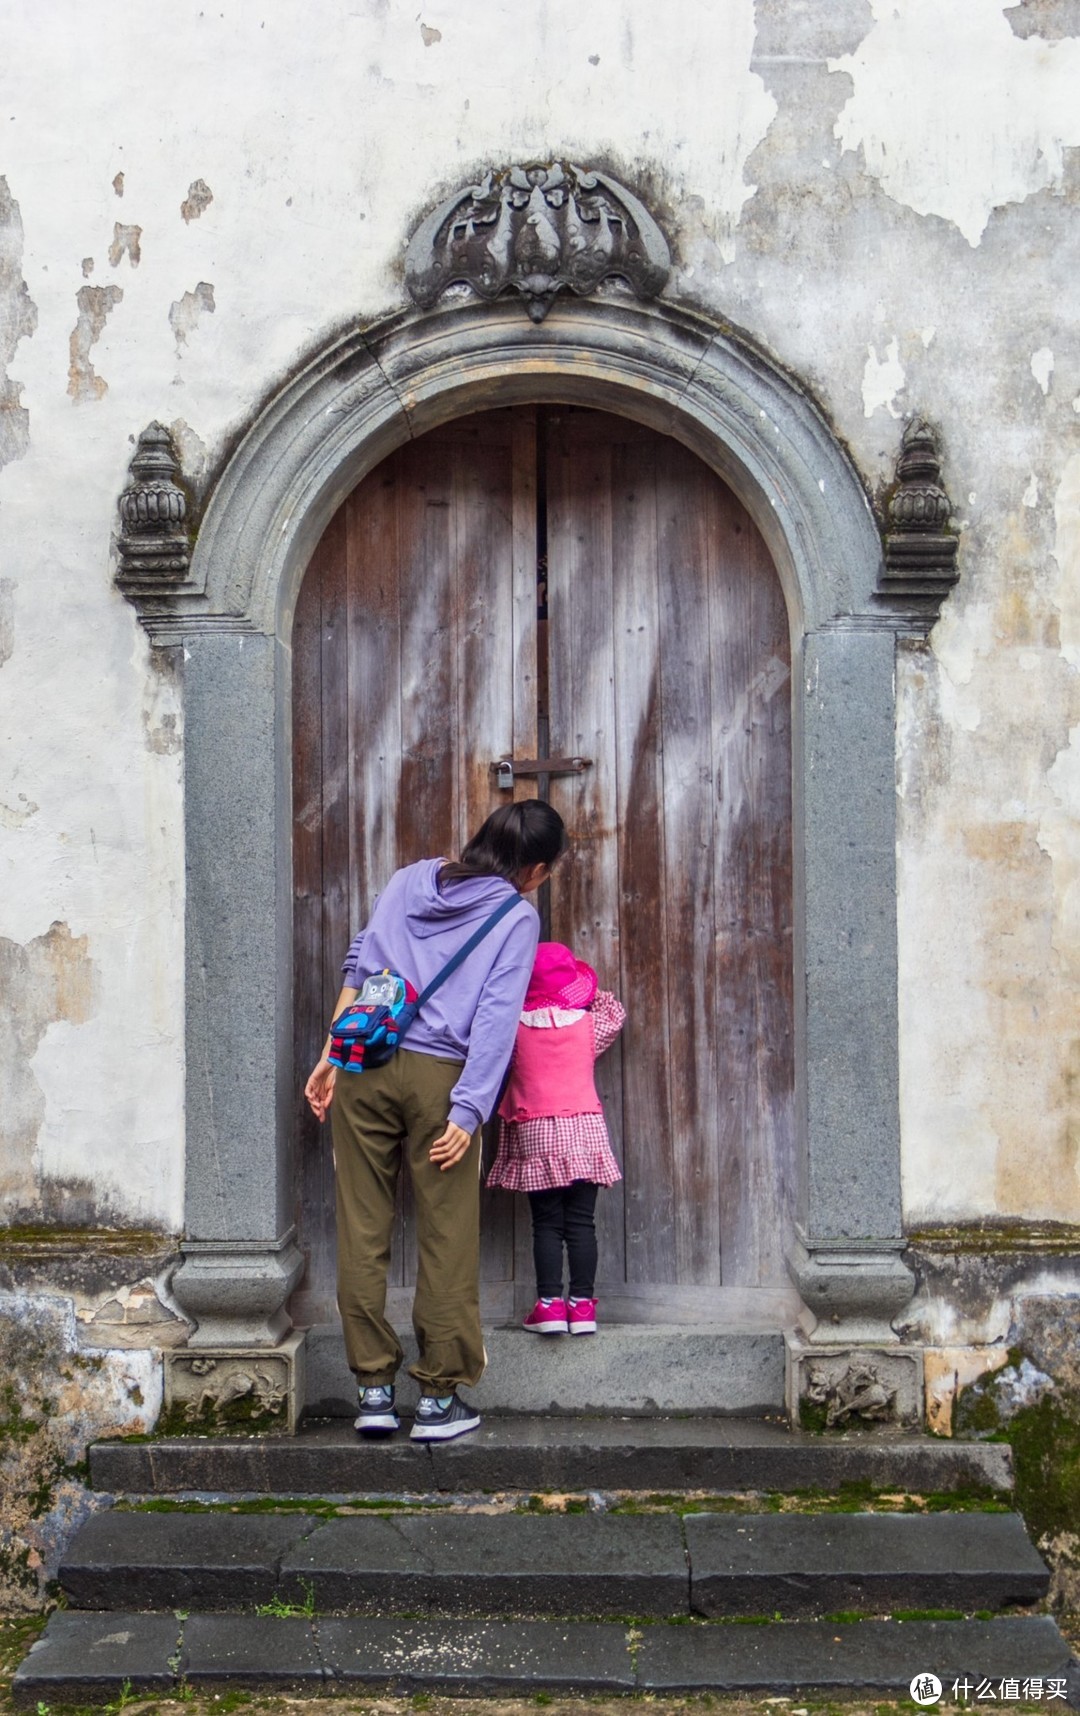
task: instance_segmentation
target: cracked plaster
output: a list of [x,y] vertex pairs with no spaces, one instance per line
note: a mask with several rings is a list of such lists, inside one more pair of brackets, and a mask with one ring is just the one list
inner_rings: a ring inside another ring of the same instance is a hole
[[891,197],[922,215],[939,216],[954,223],[972,247],[978,246],[994,209],[1063,184],[1065,149],[1080,145],[1080,108],[1075,97],[1080,75],[1080,41],[1068,37],[1054,43],[1018,37],[997,0],[952,0],[944,8],[933,0],[871,0],[875,25],[854,53],[830,61],[830,70],[851,73],[854,91],[837,118],[835,131],[845,150],[857,151]]

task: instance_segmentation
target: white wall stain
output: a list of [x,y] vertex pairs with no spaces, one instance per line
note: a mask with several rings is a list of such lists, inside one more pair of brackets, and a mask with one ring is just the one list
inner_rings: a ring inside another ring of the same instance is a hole
[[186,224],[198,219],[213,201],[213,192],[203,179],[199,178],[190,184],[187,196],[180,206],[181,215]]
[[170,305],[168,319],[175,338],[177,355],[181,355],[181,347],[187,343],[198,327],[204,314],[214,313],[216,307],[213,285],[201,280],[192,291],[186,291],[181,298]]
[[1053,576],[1049,593],[1057,614],[1061,654],[1071,667],[1080,673],[1080,452],[1076,452],[1065,463],[1054,502],[1055,538],[1052,553]]
[[1054,369],[1054,354],[1049,347],[1043,346],[1033,353],[1030,360],[1031,372],[1045,397],[1048,393],[1052,374]]
[[1033,508],[1038,505],[1039,497],[1039,485],[1037,476],[1032,472],[1022,496],[1022,504],[1026,507]]
[[884,407],[893,418],[899,418],[901,413],[896,403],[897,394],[905,387],[905,372],[899,358],[899,346],[897,338],[893,337],[886,346],[884,357],[879,357],[873,345],[867,346],[867,356],[863,371],[862,394],[864,415],[869,418],[880,408]]
[[14,649],[15,629],[15,581],[8,578],[0,578],[0,668],[9,659]]
[[0,800],[0,825],[12,829],[20,827],[38,812],[40,807],[24,794],[20,793],[16,805],[9,805]]
[[100,400],[107,390],[108,383],[97,371],[89,354],[103,333],[107,318],[124,297],[124,290],[112,284],[104,287],[85,285],[78,289],[76,300],[78,313],[76,323],[69,337],[69,373],[68,392],[74,401]]
[[993,210],[1063,184],[1065,148],[1080,144],[1080,41],[1020,40],[1010,28],[998,0],[889,0],[871,0],[875,25],[855,52],[830,61],[830,68],[850,74],[854,88],[836,123],[835,134],[845,150],[863,150],[867,167],[891,197],[922,215],[936,215],[953,222],[973,248],[979,244]]
[[20,401],[24,384],[9,375],[8,368],[20,341],[33,335],[37,324],[37,310],[23,274],[24,233],[19,204],[11,193],[7,179],[0,175],[0,470],[9,462],[24,456],[29,440],[29,411]]
[[1067,746],[1057,754],[1047,778],[1054,802],[1053,808],[1045,811],[1039,821],[1038,845],[1053,860],[1055,904],[1053,947],[1073,981],[1080,980],[1080,841],[1076,838],[1080,824],[1080,729],[1079,725],[1071,730]]

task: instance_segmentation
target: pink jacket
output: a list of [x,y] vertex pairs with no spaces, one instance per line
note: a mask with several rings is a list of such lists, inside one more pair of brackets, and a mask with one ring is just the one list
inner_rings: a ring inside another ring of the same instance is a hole
[[603,1113],[594,1078],[594,1059],[613,1041],[626,1015],[615,998],[601,991],[591,1008],[561,1023],[557,1011],[539,1010],[545,1024],[519,1022],[508,1083],[498,1110],[504,1121],[519,1122],[545,1117]]

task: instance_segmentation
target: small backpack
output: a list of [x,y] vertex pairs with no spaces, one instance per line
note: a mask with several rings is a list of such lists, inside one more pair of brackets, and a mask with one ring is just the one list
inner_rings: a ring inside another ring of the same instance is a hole
[[419,995],[408,980],[386,969],[380,974],[366,978],[357,999],[345,1008],[331,1026],[330,1063],[346,1071],[358,1072],[383,1066],[391,1059],[422,1006],[438,988],[513,907],[520,903],[520,896],[514,893],[497,908],[450,959]]
[[366,978],[357,999],[342,1011],[331,1027],[330,1063],[344,1070],[356,1072],[384,1065],[392,1058],[402,1038],[418,1012],[419,998],[415,989],[406,979],[386,969],[382,974]]

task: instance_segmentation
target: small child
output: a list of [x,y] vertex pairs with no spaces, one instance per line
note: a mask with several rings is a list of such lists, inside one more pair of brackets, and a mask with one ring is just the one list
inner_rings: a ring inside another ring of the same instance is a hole
[[[499,1149],[486,1183],[530,1195],[538,1299],[523,1328],[542,1334],[590,1334],[596,1331],[595,1277],[598,1256],[594,1215],[598,1188],[623,1178],[611,1148],[593,1071],[595,1058],[611,1045],[625,1021],[625,1011],[614,995],[598,990],[597,974],[560,942],[540,942],[518,1027],[509,1077],[498,1111],[501,1119]],[[563,1298],[563,1245],[569,1265],[569,1297]]]

